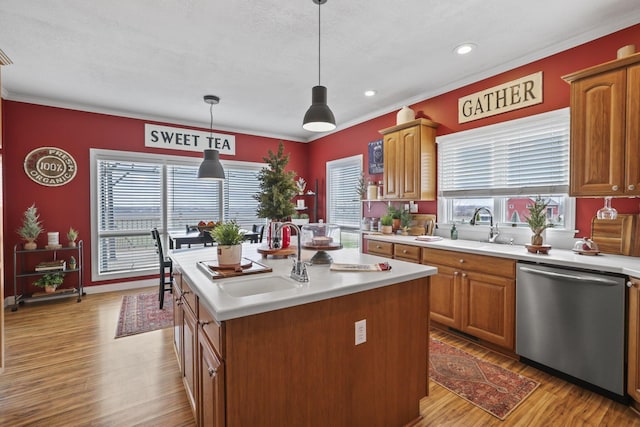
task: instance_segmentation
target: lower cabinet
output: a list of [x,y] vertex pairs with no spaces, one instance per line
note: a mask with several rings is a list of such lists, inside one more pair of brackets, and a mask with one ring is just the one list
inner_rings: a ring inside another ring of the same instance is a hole
[[422,263],[438,267],[438,274],[431,278],[430,316],[433,321],[456,329],[511,351],[515,351],[515,261],[495,257],[451,251],[422,248]]
[[393,258],[393,251],[394,245],[393,243],[377,241],[373,240],[367,240],[367,253],[374,255],[386,257]]
[[224,367],[223,363],[216,353],[201,324],[198,334],[198,426],[208,426],[223,427],[225,424],[225,396]]
[[628,296],[628,372],[627,391],[629,395],[633,400],[633,405],[636,409],[640,409],[640,278],[631,278],[629,283]]
[[404,261],[418,263],[420,263],[421,259],[420,255],[421,253],[421,249],[419,246],[402,244],[395,243],[393,251],[394,255],[393,254],[394,259],[398,259]]

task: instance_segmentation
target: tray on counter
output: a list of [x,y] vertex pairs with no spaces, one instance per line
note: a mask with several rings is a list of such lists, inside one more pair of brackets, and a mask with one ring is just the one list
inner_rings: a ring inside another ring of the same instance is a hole
[[199,261],[197,264],[200,269],[212,279],[219,279],[233,277],[244,276],[252,274],[272,272],[272,268],[256,261],[246,258],[242,258],[240,265],[236,268],[222,267],[219,265],[217,260],[203,261]]

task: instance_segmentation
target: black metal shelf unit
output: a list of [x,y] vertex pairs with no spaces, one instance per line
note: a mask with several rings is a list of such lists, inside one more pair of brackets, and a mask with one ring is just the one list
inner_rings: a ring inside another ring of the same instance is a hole
[[[17,311],[18,305],[31,301],[40,301],[72,296],[76,296],[79,303],[85,294],[83,288],[83,267],[84,263],[83,254],[83,241],[79,241],[75,247],[42,248],[30,250],[24,249],[22,244],[18,244],[14,245],[13,269],[14,293],[14,304],[11,311]],[[29,295],[25,293],[25,290],[27,282],[26,278],[40,276],[55,272],[60,272],[66,274],[77,274],[77,287],[73,288],[62,288],[51,294],[42,293]],[[33,263],[29,263],[26,259],[32,256],[42,258],[46,253],[50,253],[54,261],[60,259],[66,255],[76,257],[76,268],[69,268],[68,262],[64,269],[55,270],[35,271],[35,267]],[[20,294],[17,292],[20,287]]]

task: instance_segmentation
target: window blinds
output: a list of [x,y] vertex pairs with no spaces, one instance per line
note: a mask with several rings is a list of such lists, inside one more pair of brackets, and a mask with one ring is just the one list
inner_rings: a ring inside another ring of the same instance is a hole
[[362,172],[362,156],[355,156],[327,163],[327,203],[328,219],[331,223],[344,227],[354,227],[359,228],[361,220],[361,207],[360,198],[357,192],[358,181]]
[[567,108],[525,118],[457,133],[437,138],[438,144],[439,195],[445,197],[483,197],[528,194],[552,194],[567,193],[569,184],[569,109]]

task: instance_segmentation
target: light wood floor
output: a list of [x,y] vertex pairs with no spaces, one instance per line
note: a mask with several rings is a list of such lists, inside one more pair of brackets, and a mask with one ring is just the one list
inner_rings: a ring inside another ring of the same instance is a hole
[[[73,298],[52,302],[22,306],[17,312],[5,311],[6,354],[7,366],[4,374],[0,374],[0,426],[194,426],[193,419],[180,378],[173,348],[171,328],[118,339],[113,339],[123,293],[89,294],[79,305]],[[451,335],[433,330],[434,336],[459,348],[540,382],[541,386],[503,422],[430,381],[430,395],[421,401],[421,411],[424,416],[421,426],[640,426],[640,418],[629,408],[498,354],[489,351]]]

